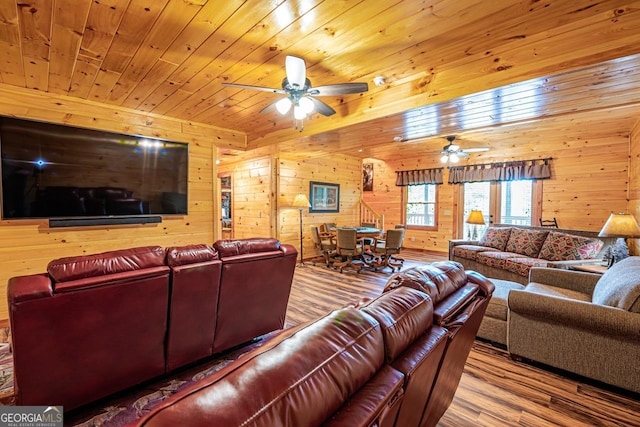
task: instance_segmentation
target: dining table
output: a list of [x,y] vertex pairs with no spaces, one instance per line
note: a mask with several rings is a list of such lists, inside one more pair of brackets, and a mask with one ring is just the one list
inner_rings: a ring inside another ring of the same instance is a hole
[[[363,238],[370,237],[368,238],[378,237],[382,234],[382,230],[377,228],[367,227],[354,227],[347,226],[338,228],[348,228],[356,230],[356,235],[358,239]],[[336,234],[336,228],[331,228],[330,233],[334,235]]]

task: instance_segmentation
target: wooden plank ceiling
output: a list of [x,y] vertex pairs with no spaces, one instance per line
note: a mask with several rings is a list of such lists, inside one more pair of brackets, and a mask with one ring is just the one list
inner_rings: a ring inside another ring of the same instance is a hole
[[[324,152],[344,152],[363,157],[381,157],[400,152],[410,156],[417,143],[393,143],[394,137],[411,140],[433,138],[434,151],[443,146],[443,135],[454,134],[486,146],[498,138],[511,144],[519,134],[567,131],[593,125],[628,132],[640,115],[640,1],[622,0],[551,1],[465,0],[400,1],[354,0],[225,0],[7,0],[0,2],[0,84],[80,98],[116,106],[234,130],[247,134],[247,148],[276,149],[301,156],[318,155]],[[306,61],[307,76],[315,86],[347,82],[368,82],[371,89],[367,93],[321,98],[338,112],[330,117],[315,115],[305,121],[302,133],[294,129],[292,116],[259,112],[282,96],[270,93],[221,86],[225,82],[280,88],[283,76],[285,55],[301,56]],[[374,86],[373,78],[384,75],[386,84]]]

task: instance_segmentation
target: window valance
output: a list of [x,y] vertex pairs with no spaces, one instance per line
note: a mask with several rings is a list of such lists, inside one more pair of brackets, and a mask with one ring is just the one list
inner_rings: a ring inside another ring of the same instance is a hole
[[448,183],[455,184],[469,182],[492,181],[507,181],[529,179],[547,179],[551,177],[550,170],[550,158],[538,159],[474,165],[455,167],[450,167]]
[[435,168],[433,169],[407,170],[408,171],[396,171],[397,178],[396,181],[396,186],[420,185],[425,184],[443,184],[443,168]]

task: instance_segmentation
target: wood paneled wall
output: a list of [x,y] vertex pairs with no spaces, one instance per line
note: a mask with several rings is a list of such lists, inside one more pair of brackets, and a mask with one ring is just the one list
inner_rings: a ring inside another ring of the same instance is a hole
[[[628,212],[632,213],[639,222],[640,220],[640,119],[633,128],[630,135],[629,165],[629,193]],[[636,255],[640,255],[640,239],[628,239],[631,254]]]
[[[309,181],[340,183],[340,213],[309,213],[309,209],[303,209],[303,250],[305,259],[315,255],[309,227],[313,225],[319,225],[325,222],[333,222],[343,225],[357,224],[358,218],[362,176],[360,159],[344,155],[334,155],[302,160],[279,158],[274,155],[262,155],[258,152],[257,158],[249,160],[243,159],[235,162],[225,159],[218,167],[218,173],[230,173],[232,177],[233,199],[232,217],[234,238],[269,237],[276,237],[283,243],[293,244],[300,251],[300,218],[299,209],[290,207],[297,193],[309,194]],[[242,156],[251,156],[250,152]]]
[[225,145],[234,144],[234,136],[223,130],[205,126],[195,126],[187,122],[139,113],[121,108],[102,106],[96,103],[87,102],[25,90],[7,89],[0,84],[0,114],[19,117],[130,134],[135,134],[190,143],[189,174],[189,214],[185,216],[166,216],[160,224],[124,226],[83,227],[50,229],[47,220],[10,220],[0,221],[0,319],[7,319],[6,288],[8,279],[14,276],[45,272],[49,261],[60,257],[80,255],[138,246],[151,245],[169,246],[196,243],[211,243],[214,239],[213,208],[219,204],[214,202],[213,181],[215,174],[215,157],[214,142]]
[[[385,161],[365,158],[365,162],[374,164],[374,192],[363,192],[363,199],[376,211],[385,215],[385,228],[389,229],[403,222],[402,218],[403,202],[403,188],[395,186],[396,178],[395,171],[401,170],[425,169],[443,167],[434,156],[426,156],[421,158],[403,159],[392,159]],[[416,248],[444,252],[448,252],[448,240],[452,238],[454,225],[453,208],[453,186],[444,184],[438,187],[438,226],[437,231],[431,231],[411,229],[407,229],[403,246],[409,248]],[[445,168],[445,183],[448,178],[448,174]]]
[[[599,231],[612,211],[625,211],[627,207],[627,183],[629,176],[629,135],[598,136],[593,138],[582,135],[574,135],[546,142],[528,143],[526,138],[520,139],[516,145],[499,153],[492,151],[480,154],[471,154],[466,163],[473,164],[512,160],[552,157],[552,178],[543,182],[542,217],[556,217],[562,228]],[[402,189],[395,186],[395,170],[401,170],[435,168],[441,166],[435,155],[410,159],[392,158],[384,161],[365,159],[365,162],[374,162],[374,192],[363,192],[363,199],[380,213],[384,213],[387,228],[401,222]],[[447,252],[449,238],[455,237],[457,200],[456,186],[447,184],[449,170],[445,168],[443,185],[439,186],[438,231],[407,230],[404,245],[410,248],[419,248]],[[637,213],[640,208],[638,193],[640,174],[633,171],[631,197]],[[640,149],[634,148],[636,167],[640,162]],[[640,132],[636,125],[635,140],[640,142]]]
[[359,206],[362,183],[362,168],[360,159],[344,155],[331,155],[322,157],[303,160],[291,160],[280,157],[278,174],[279,178],[278,193],[280,207],[278,233],[281,242],[293,244],[298,250],[300,245],[299,216],[299,209],[290,207],[296,194],[303,193],[309,196],[309,181],[315,181],[340,184],[340,213],[309,213],[309,209],[303,209],[303,244],[304,258],[310,258],[315,253],[310,231],[311,226],[331,222],[341,225],[356,225],[359,217]]
[[245,160],[233,163],[223,163],[218,166],[218,173],[230,173],[232,178],[232,214],[233,238],[269,237],[276,235],[273,212],[276,208],[275,193],[272,187],[275,183],[274,172],[274,161],[270,155],[249,160]]

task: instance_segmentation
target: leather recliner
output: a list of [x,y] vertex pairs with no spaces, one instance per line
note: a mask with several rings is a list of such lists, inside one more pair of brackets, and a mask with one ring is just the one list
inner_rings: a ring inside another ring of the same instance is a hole
[[66,411],[159,375],[165,372],[164,352],[169,290],[169,269],[165,264],[165,250],[157,245],[76,257],[62,258],[49,263],[47,273],[10,278],[8,288],[14,367],[14,390],[17,405],[63,405]]
[[216,327],[212,352],[216,353],[230,348],[272,331],[283,328],[290,291],[297,258],[297,251],[292,245],[282,244],[275,238],[250,238],[252,239],[220,240],[214,243],[213,247],[217,251],[222,262],[222,266]]
[[493,283],[483,276],[473,271],[465,271],[461,263],[451,261],[441,261],[414,267],[395,274],[388,281],[384,293],[399,287],[410,287],[424,292],[430,296],[434,305],[434,323],[447,329],[447,345],[429,398],[422,419],[421,426],[435,426],[450,404],[457,389],[467,358],[494,289]]
[[213,355],[213,344],[218,306],[218,298],[222,263],[219,259],[217,252],[209,245],[202,244],[177,247],[169,247],[166,251],[166,261],[171,270],[170,277],[169,321],[167,329],[166,358],[166,367],[168,372],[192,362]]

